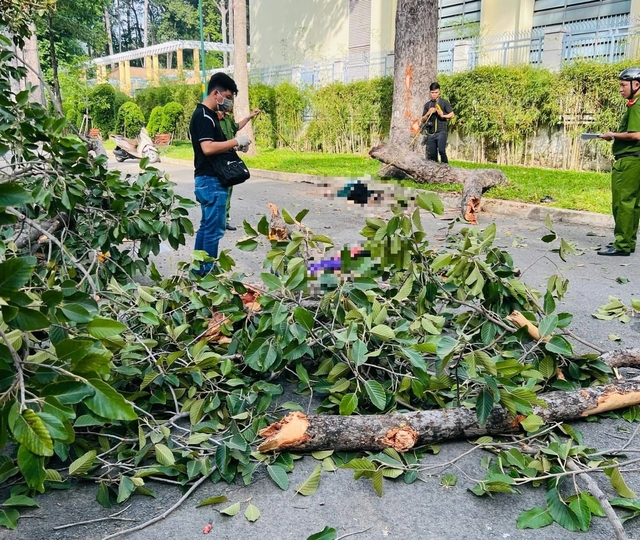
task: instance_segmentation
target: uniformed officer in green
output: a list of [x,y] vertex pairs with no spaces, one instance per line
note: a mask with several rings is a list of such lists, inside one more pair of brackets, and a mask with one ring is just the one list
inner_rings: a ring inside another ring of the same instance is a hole
[[640,67],[631,67],[621,72],[619,79],[620,93],[627,101],[625,113],[622,120],[619,132],[610,132],[600,135],[604,140],[613,141],[612,150],[615,160],[611,175],[612,189],[612,211],[615,224],[614,230],[615,240],[597,254],[607,256],[628,256],[635,251],[638,228],[640,220],[640,99]]
[[[241,129],[250,121],[261,112],[260,109],[254,109],[249,115],[249,116],[238,123],[235,120],[232,110],[222,112],[218,111],[218,118],[220,122],[220,126],[227,140],[231,140],[235,138],[238,131]],[[229,195],[227,199],[226,212],[226,230],[235,231],[236,227],[232,225],[229,220],[230,207],[232,191],[232,186],[229,190]],[[241,151],[246,151],[246,148],[237,148]]]

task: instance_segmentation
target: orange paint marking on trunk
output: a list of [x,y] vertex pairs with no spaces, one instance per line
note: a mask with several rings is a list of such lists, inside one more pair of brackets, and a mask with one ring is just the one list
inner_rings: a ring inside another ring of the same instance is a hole
[[405,81],[404,104],[404,116],[412,123],[415,119],[411,112],[412,98],[413,76],[414,68],[412,64],[408,64],[405,70]]

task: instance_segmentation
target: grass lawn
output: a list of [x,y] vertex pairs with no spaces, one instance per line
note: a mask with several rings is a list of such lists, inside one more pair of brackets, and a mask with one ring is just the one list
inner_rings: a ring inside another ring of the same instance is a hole
[[[550,196],[557,202],[546,205],[560,208],[598,212],[607,214],[611,212],[610,185],[610,175],[606,173],[582,172],[514,166],[500,166],[492,164],[478,164],[469,162],[453,161],[452,166],[464,168],[476,168],[487,167],[498,168],[504,172],[510,181],[510,186],[493,188],[485,194],[492,198],[534,203],[539,203],[543,197]],[[365,156],[345,154],[334,154],[285,150],[262,149],[258,156],[243,158],[249,167],[260,169],[343,177],[361,176],[368,174],[375,177],[379,169],[379,162]],[[161,150],[161,155],[176,159],[193,160],[191,142],[175,142],[169,147]],[[461,191],[461,186],[423,185],[412,182],[404,182],[406,186],[418,187],[440,191]]]

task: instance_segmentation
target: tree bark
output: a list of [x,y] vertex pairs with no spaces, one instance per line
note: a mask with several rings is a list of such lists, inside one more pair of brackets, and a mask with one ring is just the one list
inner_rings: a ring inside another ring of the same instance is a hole
[[[437,68],[438,18],[438,0],[398,0],[396,13],[394,53],[394,84],[391,125],[390,130],[390,143],[408,149],[412,140],[419,129],[423,106],[429,96],[429,85],[436,80]],[[394,175],[395,171],[388,167],[384,175]]]
[[[234,79],[238,87],[239,91],[234,104],[234,117],[239,120],[245,118],[249,115],[248,77],[247,54],[247,13],[245,0],[234,1],[234,42],[233,59]],[[245,135],[254,140],[252,125],[250,121],[243,129]],[[257,151],[254,144],[249,146],[248,155],[255,155]]]
[[51,13],[49,12],[47,17],[48,23],[49,44],[50,52],[50,58],[52,70],[53,86],[54,99],[55,99],[59,110],[62,110],[62,105],[61,96],[58,73],[58,65],[57,61],[55,40],[52,19]]
[[[515,418],[503,408],[495,406],[484,425],[478,424],[475,410],[460,407],[454,408],[384,415],[362,416],[305,415],[297,411],[260,431],[259,435],[266,439],[258,448],[259,452],[276,451],[311,451],[322,450],[351,451],[376,451],[391,447],[398,451],[407,451],[416,446],[421,446],[452,439],[473,438],[489,434],[496,435],[521,431],[520,422],[524,417]],[[557,391],[539,395],[546,405],[533,407],[534,413],[542,417],[546,423],[569,421],[633,405],[640,404],[640,380],[617,381],[608,385],[585,388],[571,392]]]
[[463,190],[461,204],[461,213],[466,220],[473,224],[477,224],[477,214],[480,208],[482,194],[491,187],[508,184],[508,180],[502,171],[495,169],[467,169],[455,168],[427,160],[419,154],[414,153],[406,146],[401,146],[394,144],[385,145],[381,144],[371,149],[369,155],[374,158],[399,169],[407,174],[419,183],[438,184],[463,184]]
[[31,68],[27,70],[25,78],[18,81],[12,81],[12,90],[16,93],[26,89],[26,83],[30,83],[34,87],[38,89],[30,94],[30,101],[39,103],[44,106],[46,105],[45,89],[41,80],[42,76],[41,66],[39,61],[38,48],[35,25],[33,22],[29,24],[30,35],[24,39],[24,46],[20,49],[16,47],[15,52],[16,57],[22,61],[27,66]]

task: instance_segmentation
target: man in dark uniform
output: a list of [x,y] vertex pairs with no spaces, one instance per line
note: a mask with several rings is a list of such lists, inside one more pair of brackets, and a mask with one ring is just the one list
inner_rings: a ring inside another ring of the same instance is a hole
[[446,153],[446,146],[448,134],[448,121],[454,117],[454,113],[450,103],[445,99],[440,96],[440,86],[436,81],[430,85],[430,100],[425,104],[421,120],[423,124],[423,129],[426,139],[426,159],[434,161],[438,161],[438,155],[439,153],[441,163],[448,163],[448,159]]
[[[206,251],[210,257],[217,258],[219,243],[225,233],[226,221],[226,206],[229,192],[229,188],[222,186],[219,182],[212,164],[211,157],[225,152],[237,146],[248,146],[252,141],[244,134],[228,140],[223,132],[216,112],[232,110],[233,98],[238,92],[236,84],[229,76],[223,73],[216,73],[211,78],[208,85],[208,94],[202,103],[198,104],[192,116],[189,129],[194,155],[195,197],[201,205],[202,213],[201,223],[196,235],[195,249]],[[200,275],[211,271],[212,263],[201,264]]]
[[638,228],[640,220],[640,99],[640,67],[631,67],[621,72],[619,76],[620,95],[627,100],[626,109],[618,132],[610,132],[600,135],[604,140],[613,141],[612,150],[615,160],[611,175],[612,209],[615,225],[614,230],[615,240],[605,248],[598,252],[598,255],[611,256],[626,256],[635,251]]

